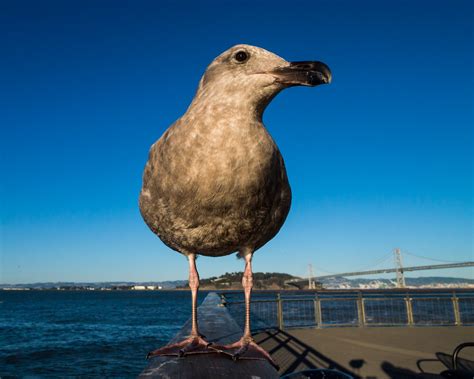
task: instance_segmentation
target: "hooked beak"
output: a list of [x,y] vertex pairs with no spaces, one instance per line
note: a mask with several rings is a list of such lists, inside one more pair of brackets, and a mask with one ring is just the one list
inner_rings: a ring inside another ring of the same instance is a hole
[[288,86],[294,86],[298,85],[309,86],[314,86],[322,84],[329,84],[332,79],[331,71],[327,65],[318,61],[303,61],[299,62],[290,62],[288,66],[278,68],[272,71],[272,73],[276,78],[277,82],[281,83]]

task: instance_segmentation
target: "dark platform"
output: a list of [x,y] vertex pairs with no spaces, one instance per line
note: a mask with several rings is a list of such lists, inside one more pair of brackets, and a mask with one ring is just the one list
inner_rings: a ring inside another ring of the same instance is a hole
[[[247,360],[241,360],[234,362],[230,357],[219,354],[206,354],[204,355],[194,355],[183,357],[159,357],[153,358],[147,368],[140,374],[139,378],[153,378],[194,379],[243,378],[256,379],[261,378],[270,379],[279,377],[277,372],[270,363],[265,361]],[[235,321],[230,315],[227,309],[221,305],[221,301],[217,293],[210,293],[198,309],[198,315],[200,332],[205,335],[208,341],[223,344],[234,342],[240,339],[242,331]],[[191,330],[191,320],[188,321],[170,343],[178,342],[188,336]]]

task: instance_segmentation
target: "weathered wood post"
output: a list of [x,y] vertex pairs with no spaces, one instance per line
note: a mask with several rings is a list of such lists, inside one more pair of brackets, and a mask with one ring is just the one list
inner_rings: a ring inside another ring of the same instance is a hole
[[277,314],[278,326],[280,330],[284,330],[283,310],[282,303],[281,295],[279,292],[277,295]]
[[222,306],[226,306],[227,304],[227,299],[224,293],[220,293],[219,295],[221,299],[221,302]]
[[321,301],[317,292],[314,301],[314,308],[315,316],[316,328],[321,328],[322,326],[321,304]]
[[452,301],[454,314],[455,320],[455,324],[456,326],[460,326],[462,325],[462,321],[460,316],[459,301],[458,297],[457,297],[455,292],[453,290]]
[[359,326],[361,327],[365,326],[366,322],[365,313],[364,301],[361,290],[358,293],[357,303],[358,315]]
[[406,294],[405,301],[407,313],[407,320],[408,326],[413,326],[414,324],[413,312],[412,301],[413,300],[410,296],[408,292]]

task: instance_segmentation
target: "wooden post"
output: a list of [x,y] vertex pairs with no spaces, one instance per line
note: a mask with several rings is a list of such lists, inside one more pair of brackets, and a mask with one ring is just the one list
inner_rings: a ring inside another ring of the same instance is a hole
[[220,293],[219,295],[221,299],[221,306],[225,306],[223,307],[227,306],[227,302],[226,297],[224,293]]
[[409,295],[407,292],[405,300],[407,312],[407,318],[408,326],[413,326],[414,324],[413,314],[412,301],[412,297],[411,299]]
[[[279,378],[277,370],[266,360],[242,360],[233,361],[231,357],[223,354],[214,353],[210,354],[199,354],[182,357],[172,356],[162,356],[153,358],[143,372],[139,375],[139,379],[159,378],[200,379],[206,379],[210,378],[217,379],[235,379],[268,378],[275,379]],[[220,297],[215,293],[209,293],[198,310],[200,332],[211,342],[222,345],[228,344],[238,341],[241,337],[243,332],[231,315],[226,307],[222,307]],[[175,343],[189,336],[191,329],[191,320],[188,320],[184,326],[169,343]]]
[[318,294],[316,292],[316,296],[314,302],[315,318],[316,324],[316,328],[321,328],[322,326],[321,306],[321,301]]
[[282,303],[281,295],[279,292],[277,295],[277,314],[278,326],[280,330],[284,330],[283,310]]
[[358,315],[359,327],[365,326],[365,315],[364,300],[362,296],[362,292],[360,290],[358,293],[357,305],[358,311]]
[[457,297],[455,292],[453,290],[453,294],[452,301],[454,314],[455,320],[455,324],[456,326],[460,326],[462,325],[462,321],[460,315],[459,303],[459,299]]

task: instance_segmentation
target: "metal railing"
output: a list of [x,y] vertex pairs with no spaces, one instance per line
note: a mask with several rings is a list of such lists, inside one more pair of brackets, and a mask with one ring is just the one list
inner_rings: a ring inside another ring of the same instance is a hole
[[[442,291],[421,291],[411,290],[402,292],[398,291],[326,291],[308,292],[295,291],[269,292],[258,292],[253,295],[251,303],[251,313],[252,329],[256,330],[260,329],[275,328],[283,329],[288,328],[314,327],[319,328],[342,326],[434,326],[453,325],[457,326],[474,324],[474,291],[456,290]],[[242,294],[238,292],[222,292],[220,295],[223,303],[229,310],[239,324],[243,327],[244,319],[244,303]]]

